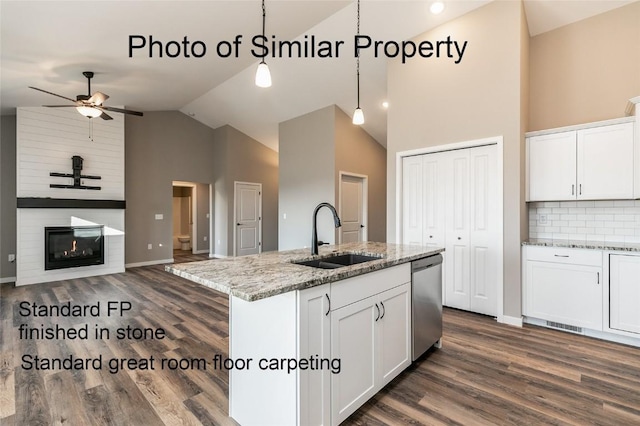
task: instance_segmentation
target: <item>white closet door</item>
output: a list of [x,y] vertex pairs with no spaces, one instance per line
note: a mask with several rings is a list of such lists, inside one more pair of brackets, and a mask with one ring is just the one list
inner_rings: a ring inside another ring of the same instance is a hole
[[442,153],[423,155],[423,184],[424,188],[423,195],[424,226],[423,241],[424,245],[429,246],[439,246],[441,247],[445,245],[445,219],[446,215],[445,211],[446,199],[445,194],[446,172],[445,174],[447,155]]
[[458,150],[445,153],[447,159],[444,163],[447,171],[445,190],[447,195],[446,208],[446,240],[445,244],[446,256],[445,273],[446,277],[445,284],[445,302],[447,306],[468,310],[470,309],[470,274],[469,251],[469,216],[470,212],[469,175],[469,162],[470,158],[468,150]]
[[424,212],[423,207],[423,172],[422,168],[423,164],[423,156],[403,157],[403,191],[402,195],[403,209],[403,234],[402,243],[409,244],[422,245]]
[[493,316],[497,316],[497,240],[498,236],[497,223],[498,212],[496,208],[497,204],[496,145],[469,149],[470,159],[470,209],[469,246],[470,268],[470,310],[476,312]]

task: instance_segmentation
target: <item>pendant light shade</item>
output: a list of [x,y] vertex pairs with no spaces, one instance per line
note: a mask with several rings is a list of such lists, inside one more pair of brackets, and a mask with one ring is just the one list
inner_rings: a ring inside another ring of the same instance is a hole
[[365,120],[364,118],[364,114],[361,108],[357,107],[354,112],[353,117],[353,124],[357,125],[361,125],[364,124]]
[[99,117],[102,113],[102,111],[96,108],[85,106],[80,106],[76,107],[76,109],[79,113],[86,117],[90,118],[94,118]]
[[[270,71],[266,63],[263,59],[259,64],[257,68],[255,78],[255,82],[256,86],[264,88],[271,87],[272,83]],[[266,40],[265,34],[266,12],[265,4],[265,0],[262,0],[262,10],[263,14],[262,19],[262,40]]]
[[264,88],[271,87],[272,83],[270,71],[268,65],[263,61],[258,65],[255,77],[255,82],[256,86]]
[[[360,62],[359,51],[356,57],[356,66],[357,88],[357,106],[354,112],[352,122],[355,125],[361,125],[365,122],[364,118],[364,114],[360,106]],[[357,0],[357,35],[360,36],[360,0]]]

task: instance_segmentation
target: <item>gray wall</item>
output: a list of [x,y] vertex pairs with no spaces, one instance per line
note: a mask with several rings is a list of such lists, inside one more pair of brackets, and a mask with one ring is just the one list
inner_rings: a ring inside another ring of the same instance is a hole
[[335,106],[335,128],[336,200],[339,204],[338,198],[340,181],[339,172],[344,171],[368,176],[368,241],[386,242],[386,149],[377,142],[359,126],[353,125],[352,118],[339,108]]
[[[126,229],[125,260],[126,264],[155,261],[172,258],[172,181],[182,181],[206,183],[213,183],[213,169],[211,164],[215,154],[214,145],[214,131],[180,112],[169,111],[167,112],[147,112],[144,117],[126,117],[125,128],[125,192],[127,204],[125,225]],[[208,229],[198,229],[198,240],[203,241],[203,235],[208,235]],[[155,214],[163,214],[163,220],[155,220]],[[153,245],[152,251],[146,248],[149,243]]]
[[[334,106],[330,106],[279,124],[279,218],[278,222],[279,238],[279,249],[284,250],[311,246],[312,214],[316,205],[321,202],[335,203],[336,194],[335,187],[335,119]],[[318,224],[318,239],[332,243],[336,241],[332,217],[328,209],[322,209]]]
[[215,253],[219,255],[232,256],[234,248],[234,199],[234,190],[235,182],[262,183],[262,251],[278,250],[278,153],[263,145],[233,127],[226,125],[215,130],[216,150],[216,156],[214,164],[216,179],[215,184],[216,192],[215,196],[216,240]]
[[453,39],[469,41],[464,58],[458,65],[447,59],[433,59],[403,63],[392,61],[388,69],[388,94],[390,107],[388,115],[387,197],[389,201],[387,215],[387,235],[389,241],[396,241],[396,214],[394,201],[396,196],[396,152],[502,135],[504,139],[504,200],[504,315],[518,317],[521,313],[521,287],[520,242],[527,237],[526,220],[526,205],[524,201],[524,136],[526,111],[521,111],[527,100],[527,62],[522,53],[527,47],[529,40],[521,2],[493,2],[417,37],[416,40],[440,40],[450,35]]
[[[351,118],[335,105],[332,105],[282,123],[279,130],[280,150],[279,242],[281,250],[306,247],[310,247],[312,227],[312,213],[317,204],[324,201],[329,202],[338,208],[339,180],[340,171],[368,175],[369,225],[368,239],[372,241],[386,241],[386,150],[361,128],[351,123]],[[318,239],[332,244],[337,241],[337,233],[334,227],[332,216],[328,209],[322,209],[318,216]]]
[[[203,237],[210,238],[209,221],[205,215],[209,213],[208,184],[215,186],[213,240],[221,240],[222,248],[214,246],[214,254],[232,255],[233,241],[229,239],[231,222],[228,218],[233,208],[233,180],[262,182],[268,195],[263,196],[265,214],[263,225],[265,230],[263,240],[265,250],[277,248],[277,171],[277,154],[256,141],[227,126],[214,130],[179,112],[147,112],[144,117],[127,117],[125,129],[126,187],[127,210],[126,215],[126,264],[172,259],[172,181],[196,182],[198,194],[198,249],[204,244]],[[154,220],[156,213],[163,214],[164,220]],[[148,242],[154,245],[152,250],[147,249]]]
[[1,116],[0,131],[1,131],[0,138],[0,279],[5,279],[15,277],[16,273],[16,263],[8,263],[8,254],[16,254],[16,115]]

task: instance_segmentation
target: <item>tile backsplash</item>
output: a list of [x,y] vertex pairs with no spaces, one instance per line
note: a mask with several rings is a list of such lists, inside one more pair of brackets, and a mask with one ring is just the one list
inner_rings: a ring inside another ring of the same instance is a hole
[[587,241],[640,243],[640,200],[621,200],[619,201],[571,201],[549,202],[535,202],[529,203],[529,238],[548,238]]

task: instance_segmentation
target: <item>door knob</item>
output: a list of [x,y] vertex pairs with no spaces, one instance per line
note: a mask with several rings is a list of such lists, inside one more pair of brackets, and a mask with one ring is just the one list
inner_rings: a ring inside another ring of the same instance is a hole
[[240,226],[241,224],[242,223],[237,223],[237,226]]
[[360,227],[360,228],[364,228],[365,226],[361,224]]

